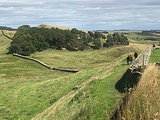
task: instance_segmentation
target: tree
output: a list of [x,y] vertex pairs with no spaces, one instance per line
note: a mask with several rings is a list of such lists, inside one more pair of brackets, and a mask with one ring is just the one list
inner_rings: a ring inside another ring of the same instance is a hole
[[[129,43],[128,39],[126,39],[128,38],[123,35],[119,35],[118,33],[114,33],[113,35],[109,35],[111,34],[107,35],[107,39],[106,44],[105,42],[103,46],[106,47],[113,46],[114,44],[119,45],[128,45]],[[113,37],[112,38],[112,36],[113,36]]]
[[78,34],[80,32],[75,28],[74,27],[71,31],[72,34]]
[[100,49],[101,47],[101,41],[99,39],[95,39],[93,44],[94,44],[93,50],[94,49]]
[[109,33],[109,35],[107,35],[107,39],[106,44],[105,42],[103,46],[106,47],[113,46],[114,42],[112,37]]
[[94,37],[94,33],[90,31],[88,31],[88,34],[93,38]]

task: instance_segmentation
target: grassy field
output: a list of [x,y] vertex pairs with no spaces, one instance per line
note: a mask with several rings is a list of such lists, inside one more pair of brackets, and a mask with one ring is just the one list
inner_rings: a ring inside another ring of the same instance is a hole
[[[121,77],[128,67],[125,61],[127,55],[132,54],[136,51],[139,52],[143,50],[146,46],[141,44],[133,43],[128,46],[123,46],[97,50],[93,50],[73,52],[65,51],[47,50],[42,52],[38,52],[29,56],[40,60],[45,63],[54,67],[66,69],[72,69],[79,70],[79,72],[75,74],[50,70],[34,62],[15,57],[11,55],[0,55],[0,120],[27,120],[32,118],[45,119],[43,118],[52,119],[89,119],[87,118],[94,119],[100,118],[102,119],[109,118],[113,112],[115,110],[123,95],[118,92],[115,88],[115,84]],[[11,41],[4,37],[0,33],[1,37],[0,39],[2,44],[0,48],[1,53],[6,53],[9,45]],[[76,91],[72,91],[72,87],[79,85],[80,89]]]
[[[2,35],[1,30],[0,33],[0,54],[3,54],[8,52],[7,48],[11,45],[10,44],[11,40],[6,38]],[[12,35],[14,33],[8,32],[7,33]]]
[[148,40],[146,39],[151,37],[152,38],[160,38],[160,36],[156,35],[158,34],[146,35],[140,34],[140,32],[130,32],[124,35],[127,37],[130,41],[131,39],[131,42],[136,42],[136,41],[140,44],[154,44],[159,45],[159,41],[154,41]]
[[155,49],[157,50],[153,50],[151,55],[150,62],[153,63],[160,62],[160,49]]
[[111,48],[103,48],[99,50],[94,50],[80,51],[74,52],[66,51],[50,50],[46,50],[42,52],[38,52],[34,54],[33,53],[30,57],[40,60],[45,63],[51,66],[58,68],[69,69],[82,70],[86,69],[90,69],[102,66],[108,63],[118,57],[124,54],[130,54],[130,52],[135,52],[135,51],[139,52],[143,50],[147,45],[143,45],[135,43],[133,43],[128,46],[115,47]]
[[110,119],[122,98],[124,94],[119,93],[115,88],[115,85],[117,82],[122,76],[126,71],[128,67],[123,61],[122,64],[112,69],[112,73],[105,78],[103,79],[95,79],[87,84],[81,89],[65,97],[65,100],[60,100],[44,111],[36,116],[33,120],[45,120],[43,119],[50,120],[62,120],[66,119],[71,120],[84,120],[91,119],[89,120],[106,119]]

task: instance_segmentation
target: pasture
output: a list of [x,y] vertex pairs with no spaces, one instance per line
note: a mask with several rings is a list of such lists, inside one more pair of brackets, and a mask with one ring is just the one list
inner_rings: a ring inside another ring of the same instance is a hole
[[[47,50],[40,52],[35,53],[30,56],[39,60],[49,65],[57,68],[70,69],[78,70],[78,73],[70,73],[50,70],[32,61],[26,60],[10,55],[0,55],[0,111],[0,119],[3,120],[10,119],[14,120],[21,119],[19,120],[38,119],[43,119],[45,118],[53,120],[54,119],[79,119],[87,119],[88,116],[92,119],[102,118],[102,119],[111,117],[118,104],[123,96],[123,95],[116,90],[114,86],[123,75],[128,67],[125,60],[128,54],[132,54],[136,51],[139,52],[143,50],[146,45],[133,43],[128,46],[123,46],[107,48],[103,48],[99,50],[90,50],[74,52],[64,51],[51,50]],[[7,46],[0,46],[1,53],[6,53],[9,45],[11,41],[1,35],[1,43],[6,42]],[[80,90],[73,91],[72,88],[76,86],[80,86]]]

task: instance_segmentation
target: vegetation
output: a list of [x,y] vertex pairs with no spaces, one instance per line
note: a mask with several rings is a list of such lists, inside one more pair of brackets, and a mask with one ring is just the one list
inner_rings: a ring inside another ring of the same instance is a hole
[[94,43],[94,47],[92,48],[98,49],[101,47],[100,44],[100,39],[105,39],[105,36],[100,33],[96,32],[95,33],[89,32],[89,34],[86,33],[82,31],[80,31],[74,28],[70,30],[61,30],[57,28],[52,28],[50,29],[42,27],[39,28],[35,27],[31,27],[27,25],[24,25],[19,27],[13,38],[13,40],[9,49],[9,53],[16,53],[24,55],[29,55],[37,51],[42,51],[48,48],[54,48],[60,50],[61,50],[64,48],[65,48],[70,51],[76,51],[80,50],[82,51],[90,46],[91,48],[90,43]]
[[129,41],[128,41],[127,37],[123,36],[125,35],[120,35],[117,33],[112,34],[114,35],[109,35],[111,34],[107,35],[107,39],[106,44],[105,42],[103,46],[106,47],[112,46],[115,45],[129,45]]
[[160,38],[160,33],[155,31],[140,31],[142,32],[138,31],[137,32],[133,32],[125,33],[125,35],[129,40],[133,40],[143,44],[157,44],[158,45]]
[[150,62],[153,63],[160,62],[160,49],[155,49],[157,50],[153,50],[151,55]]
[[[81,71],[75,74],[55,71],[51,71],[38,64],[31,61],[21,59],[10,55],[6,55],[0,56],[0,91],[0,120],[11,119],[16,119],[27,120],[32,118],[51,106],[58,106],[56,110],[54,110],[64,115],[59,115],[63,118],[66,113],[67,108],[64,107],[61,111],[57,109],[63,107],[63,104],[61,107],[61,102],[65,104],[67,103],[66,95],[74,99],[68,99],[70,103],[68,109],[70,109],[73,114],[75,110],[77,112],[71,116],[71,119],[77,118],[77,115],[80,115],[80,118],[85,118],[89,115],[91,116],[95,115],[95,118],[100,117],[105,118],[106,114],[104,112],[104,108],[106,113],[110,116],[112,113],[111,108],[116,108],[115,101],[117,104],[123,95],[119,93],[114,87],[114,83],[122,76],[124,71],[127,69],[128,65],[120,65],[127,55],[135,51],[135,47],[138,50],[143,48],[136,44],[137,45],[126,46],[120,47],[108,48],[97,50],[93,50],[72,52],[66,51],[46,50],[42,52],[37,52],[31,55],[31,57],[39,59],[45,63],[57,68],[76,69]],[[77,86],[82,86],[83,90],[77,91],[72,91],[72,87]],[[102,106],[101,102],[106,106],[97,108],[101,111],[97,112],[96,108],[94,105],[98,106]],[[86,110],[91,108],[89,107],[94,108],[90,113]],[[85,98],[83,101],[83,94],[81,97],[81,93],[85,93]],[[3,37],[2,41],[5,41],[9,38]],[[99,99],[109,99],[106,101],[100,101]],[[92,101],[95,103],[90,106],[89,102]],[[82,97],[82,102],[76,102],[80,100]],[[55,117],[50,116],[52,120]],[[76,106],[77,110],[73,108]],[[114,75],[115,79],[112,79]],[[96,104],[94,101],[98,101]],[[116,94],[115,98],[113,96]],[[86,97],[89,96],[89,99]],[[85,101],[89,101],[86,103]],[[100,86],[103,85],[103,87]],[[61,100],[64,99],[64,101]]]
[[[4,120],[5,119],[17,119],[26,120],[30,119],[34,116],[53,104],[57,101],[63,96],[64,96],[70,92],[74,86],[78,85],[79,86],[89,78],[98,70],[104,65],[110,63],[110,57],[107,62],[103,59],[107,58],[107,54],[104,54],[105,50],[102,51],[97,51],[99,54],[104,56],[103,58],[97,59],[93,61],[85,61],[86,65],[86,66],[82,63],[81,62],[82,67],[87,67],[89,67],[75,74],[72,74],[63,72],[51,71],[31,61],[25,60],[11,56],[12,55],[0,56],[0,62],[1,66],[0,67],[0,77],[1,75],[0,82],[1,85],[0,90],[1,90],[0,95],[1,96],[0,101],[1,105],[0,108],[1,110],[0,115],[0,119]],[[66,56],[63,56],[63,60],[66,57],[74,58],[76,54],[71,55],[73,54],[69,52],[68,52]],[[101,70],[101,74],[103,74],[104,73],[103,77],[107,76],[106,72],[108,68]],[[81,57],[81,61],[85,60],[85,56],[81,53],[79,57]],[[86,53],[86,55],[90,56],[91,59],[92,57],[92,53],[94,53],[94,51]],[[70,67],[73,63],[75,67],[76,66],[77,62],[71,63],[73,62],[69,61],[68,60]],[[65,61],[61,60],[63,61],[59,61],[60,66]],[[117,57],[122,55],[120,53]],[[97,66],[96,64],[92,62],[97,62]],[[123,56],[122,60],[123,60],[125,56]]]
[[143,40],[149,40],[156,41],[160,41],[160,38],[148,37]]
[[[160,109],[159,111],[160,106],[159,102],[160,100],[159,96],[160,92],[160,86],[159,82],[160,78],[160,70],[158,65],[158,67],[154,64],[150,64],[146,69],[143,74],[141,79],[138,84],[133,90],[134,90],[132,94],[130,95],[128,100],[123,109],[122,116],[121,113],[120,113],[117,119],[120,120],[120,119],[129,120],[133,119],[140,120],[140,119],[149,120],[159,119],[160,117]],[[159,62],[160,60],[159,58],[160,54],[160,50],[158,49],[152,51],[150,62],[153,63]]]
[[[77,35],[77,39],[83,42],[87,47],[86,48],[91,46],[99,50],[93,50],[91,49],[83,51],[59,51],[51,49],[41,51],[41,50],[45,45],[45,41],[49,46],[49,48],[63,49],[64,48],[69,49],[65,46],[62,45],[63,41],[59,41],[59,38],[56,39],[59,42],[55,43],[52,43],[51,38],[43,39],[45,35],[48,37],[48,32],[59,31],[58,29],[34,28],[30,28],[29,26],[24,26],[18,29],[21,31],[23,38],[20,34],[14,35],[19,39],[24,38],[33,38],[31,39],[26,39],[25,44],[30,44],[37,45],[36,49],[40,49],[38,50],[42,52],[36,52],[30,56],[39,60],[49,65],[57,68],[68,69],[74,69],[80,71],[76,74],[49,70],[38,64],[28,60],[24,60],[10,55],[4,55],[0,56],[0,97],[0,120],[12,119],[14,120],[19,119],[23,120],[34,119],[45,119],[49,120],[58,119],[72,119],[70,120],[79,119],[110,119],[121,100],[124,94],[120,93],[115,89],[115,85],[118,81],[123,75],[128,67],[125,60],[128,54],[132,54],[136,51],[139,52],[144,49],[146,45],[134,43],[132,43],[128,46],[122,46],[110,48],[105,48],[99,49],[94,46],[102,46],[101,40],[103,36],[99,37],[99,33],[95,33],[89,32],[84,34],[88,36],[86,41],[81,40],[84,36],[80,36],[79,31],[75,29],[70,30],[66,30],[67,35]],[[3,45],[7,44],[7,46],[0,46],[1,53],[6,53],[11,40],[3,36],[0,36],[1,43],[6,42]],[[109,35],[106,39],[115,39],[112,45],[117,45],[121,43],[117,36]],[[76,86],[80,86],[80,89],[73,91],[71,89]],[[14,40],[20,45],[24,43]],[[41,40],[39,42],[33,43],[37,40]],[[32,32],[35,32],[34,36],[32,36]],[[24,46],[25,49],[31,49]],[[63,37],[66,38],[66,33]],[[57,47],[53,45],[52,44],[56,44]],[[33,31],[36,29],[38,32]],[[75,41],[71,41],[74,44]],[[46,31],[43,35],[42,33]],[[60,32],[55,32],[58,34]],[[38,34],[41,33],[41,36]],[[8,34],[6,30],[6,34]],[[77,46],[74,48],[78,48]],[[34,46],[32,49],[34,50]]]
[[159,82],[160,78],[159,73],[160,75],[160,71],[155,65],[151,65],[149,66],[148,66],[143,75],[141,80],[140,81],[138,85],[135,89],[133,94],[130,97],[128,102],[125,107],[122,116],[118,119],[133,120],[131,119],[140,120],[150,120],[159,119],[160,117],[160,103],[159,105],[160,97],[159,98],[160,90],[160,86]]
[[[93,81],[92,81],[87,84],[81,89],[71,94],[66,96],[65,100],[60,100],[54,104],[48,109],[47,109],[33,118],[33,120],[40,119],[54,120],[58,119],[62,119],[81,120],[85,120],[89,119],[93,120],[102,119],[110,119],[110,118],[113,114],[120,101],[123,96],[123,94],[119,93],[115,88],[115,84],[124,73],[127,69],[127,65],[121,65],[117,67],[111,68],[110,69],[107,74],[108,74],[113,70],[114,72],[112,73],[104,79],[98,79],[98,77],[95,81],[95,78],[99,76],[101,74],[94,76]],[[99,72],[101,71],[103,75],[103,73],[102,68]]]
[[[0,54],[3,54],[8,52],[8,49],[6,49],[10,46],[11,40],[6,38],[5,35],[4,37],[0,31]],[[14,32],[7,31],[7,34],[11,36],[15,35],[14,34]]]
[[17,30],[10,27],[2,26],[0,26],[0,30],[8,30],[10,31]]

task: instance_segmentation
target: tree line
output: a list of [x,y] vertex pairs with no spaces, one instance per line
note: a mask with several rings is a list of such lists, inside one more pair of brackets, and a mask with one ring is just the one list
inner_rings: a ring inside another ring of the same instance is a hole
[[[90,32],[92,31],[87,32],[81,31],[74,28],[70,30],[63,30],[56,28],[52,28],[50,29],[42,27],[40,28],[35,27],[31,27],[28,25],[23,25],[18,28],[13,38],[12,37],[13,41],[12,40],[11,45],[9,48],[9,53],[17,53],[23,55],[29,55],[32,53],[39,51],[39,52],[49,48],[54,49],[60,50],[65,49],[71,51],[79,51],[77,50],[83,51],[83,50],[92,48],[93,49],[99,49],[103,46],[102,41],[103,39],[105,42],[106,38],[105,35],[102,34],[98,32]],[[126,40],[126,37],[117,35],[111,36],[109,37],[111,37],[109,44],[107,39],[106,43],[103,45],[106,47],[108,47],[112,45],[120,43],[120,44],[124,43],[123,44],[126,42],[121,42],[121,43],[119,42],[124,40],[118,40],[122,38]],[[112,44],[110,44],[111,41]],[[107,38],[108,39],[108,35]]]
[[17,30],[10,27],[2,26],[0,26],[0,30],[8,30],[10,31]]
[[109,47],[115,45],[129,45],[129,43],[128,38],[123,35],[119,35],[118,33],[114,33],[113,35],[109,34],[108,36],[107,34],[107,41],[102,45],[105,47]]

